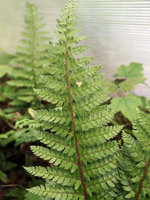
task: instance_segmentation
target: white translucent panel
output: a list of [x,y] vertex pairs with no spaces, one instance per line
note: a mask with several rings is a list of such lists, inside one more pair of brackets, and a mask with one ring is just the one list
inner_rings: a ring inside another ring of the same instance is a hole
[[[101,72],[105,73],[107,78],[110,79],[120,65],[125,64],[127,65],[131,62],[136,62],[143,63],[145,77],[149,79],[145,82],[150,85],[150,1],[132,0],[133,1],[123,0],[125,1],[119,0],[114,1],[112,0],[74,0],[77,6],[78,21],[79,21],[78,27],[82,27],[84,29],[79,34],[89,36],[87,40],[83,43],[90,45],[90,48],[83,55],[94,55],[94,59],[93,64],[101,64],[102,66]],[[0,49],[12,53],[15,51],[14,46],[17,45],[20,38],[20,31],[22,30],[23,20],[23,16],[26,9],[26,0],[0,0]],[[60,9],[64,7],[66,0],[33,0],[29,2],[35,3],[42,14],[46,23],[47,23],[46,29],[50,31],[50,35],[54,41],[57,41],[53,31],[56,26],[56,18],[59,18]],[[138,85],[134,92],[138,95],[144,95],[150,97],[150,89],[143,85]]]

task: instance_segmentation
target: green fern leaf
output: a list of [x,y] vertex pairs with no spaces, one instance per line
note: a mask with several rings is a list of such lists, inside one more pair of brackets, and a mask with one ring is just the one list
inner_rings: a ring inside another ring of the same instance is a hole
[[[150,198],[150,186],[149,181],[150,183],[149,176],[150,159],[148,151],[150,151],[149,147],[150,143],[149,137],[150,135],[150,124],[148,118],[149,120],[149,113],[143,113],[141,110],[140,112],[137,108],[137,113],[135,121],[133,123],[134,128],[133,132],[136,136],[137,140],[135,140],[132,136],[127,134],[124,131],[123,136],[123,138],[125,143],[123,149],[122,147],[124,158],[125,159],[121,161],[122,173],[120,181],[122,183],[123,187],[123,196],[128,199],[138,199],[145,200]],[[149,107],[150,103],[148,101],[147,103],[147,107]]]
[[[26,168],[28,172],[36,176],[42,177],[50,180],[44,186],[36,187],[29,189],[30,192],[37,195],[53,199],[76,200],[103,199],[108,200],[117,198],[120,193],[115,187],[118,183],[118,172],[117,168],[119,155],[120,150],[116,141],[111,141],[121,130],[123,126],[107,127],[108,123],[112,121],[114,114],[110,105],[104,105],[108,98],[108,91],[104,87],[105,79],[102,78],[103,74],[99,74],[100,66],[90,66],[84,67],[92,61],[93,57],[82,57],[77,59],[73,56],[79,54],[87,49],[88,45],[75,45],[87,37],[74,36],[80,29],[73,28],[76,24],[76,16],[74,12],[75,7],[72,0],[67,3],[61,15],[62,18],[58,20],[57,30],[54,31],[58,39],[58,43],[54,43],[50,42],[49,57],[49,61],[43,65],[43,74],[41,78],[44,84],[42,89],[35,89],[36,94],[41,99],[56,104],[58,108],[51,110],[41,109],[33,112],[35,120],[25,120],[18,123],[19,126],[27,125],[33,127],[40,127],[40,131],[36,131],[35,136],[41,142],[48,147],[35,146],[31,146],[32,152],[36,155],[50,163],[51,168],[33,167]],[[78,80],[81,84],[79,87]]]
[[[43,62],[48,61],[48,55],[47,50],[49,45],[44,43],[51,38],[46,36],[48,32],[42,31],[41,30],[45,25],[42,21],[44,20],[43,19],[40,14],[39,12],[38,14],[37,8],[34,4],[28,3],[27,4],[27,11],[24,17],[25,19],[25,23],[24,30],[25,30],[22,34],[23,38],[20,41],[20,45],[16,47],[17,51],[16,56],[11,62],[10,64],[16,68],[9,70],[9,74],[15,79],[7,82],[9,85],[20,88],[17,91],[17,95],[14,95],[11,99],[16,102],[17,101],[22,103],[16,105],[20,106],[20,109],[27,107],[28,107],[29,102],[34,107],[36,107],[36,102],[38,106],[39,104],[39,100],[35,97],[34,93],[30,94],[29,94],[26,89],[26,93],[23,94],[23,93],[19,91],[26,88],[30,90],[29,91],[33,90],[32,88],[40,87],[43,83],[42,84],[41,79],[39,83],[39,78],[40,70],[42,63]],[[14,106],[14,103],[10,105]]]
[[142,102],[140,98],[135,96],[136,95],[130,94],[129,94],[124,97],[125,98],[120,97],[116,97],[111,100],[113,109],[116,111],[121,111],[125,117],[129,119],[132,122],[136,116],[136,107],[138,106],[142,106]]
[[45,185],[45,187],[41,185],[40,187],[34,187],[30,189],[27,190],[35,194],[37,194],[41,196],[45,196],[47,198],[59,200],[67,199],[80,200],[84,200],[84,197],[82,191],[78,191],[78,189],[76,193],[75,194],[74,190],[69,187],[54,186],[50,186],[49,184]]

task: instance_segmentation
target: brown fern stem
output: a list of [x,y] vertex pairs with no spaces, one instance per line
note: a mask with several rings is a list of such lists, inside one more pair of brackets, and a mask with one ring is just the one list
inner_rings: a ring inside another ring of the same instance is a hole
[[19,128],[14,128],[16,127],[12,124],[7,121],[9,120],[4,120],[8,126],[15,130],[19,130]]
[[[77,166],[78,164],[81,178],[81,180],[84,192],[85,200],[88,200],[87,196],[85,183],[82,169],[82,162],[81,162],[79,153],[78,148],[78,142],[76,136],[76,131],[75,120],[73,110],[72,102],[72,98],[70,92],[70,84],[68,72],[68,59],[69,55],[67,49],[67,44],[68,46],[67,42],[68,34],[67,36],[68,30],[67,25],[66,26],[66,39],[65,46],[66,62],[66,73],[67,83],[67,87],[69,98],[69,103],[71,111],[71,116],[73,125],[74,139],[75,139],[76,151],[78,161]],[[67,23],[68,25],[68,17],[67,18]],[[68,16],[69,16],[69,10],[68,12]]]
[[136,194],[135,200],[139,200],[138,197],[141,191],[143,184],[143,182],[147,174],[149,165],[150,165],[150,158],[146,166],[144,174],[140,182],[139,188],[137,193]]

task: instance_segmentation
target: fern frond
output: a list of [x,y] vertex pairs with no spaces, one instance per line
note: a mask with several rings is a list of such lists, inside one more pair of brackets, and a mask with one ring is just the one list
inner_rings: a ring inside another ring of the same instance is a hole
[[55,92],[57,92],[61,90],[61,94],[62,94],[67,91],[67,88],[63,81],[58,79],[55,79],[51,77],[51,80],[50,77],[44,76],[42,76],[43,83],[45,83],[47,88],[49,88]]
[[92,81],[88,83],[86,81],[83,86],[83,84],[78,88],[79,87],[75,87],[71,88],[71,94],[74,99],[79,98],[81,99],[87,97],[87,95],[90,96],[96,93],[96,91],[100,91],[101,90],[105,80],[100,80],[96,81]]
[[99,72],[99,71],[101,67],[99,66],[89,66],[88,68],[84,68],[79,70],[73,74],[71,72],[70,75],[70,80],[73,81],[78,82],[76,81],[81,81],[85,79],[87,79],[93,75],[94,74],[98,72]]
[[49,89],[34,89],[35,92],[37,96],[41,99],[45,101],[50,102],[53,104],[56,104],[58,108],[59,107],[63,105],[61,104],[68,103],[67,99],[62,95],[60,95],[62,96],[58,95]]
[[87,45],[80,45],[72,48],[72,52],[74,55],[78,55],[88,49],[90,47]]
[[[150,155],[149,157],[150,145],[149,141],[150,135],[150,124],[148,119],[149,119],[150,114],[148,113],[144,113],[141,111],[137,109],[137,116],[134,122],[133,123],[134,130],[133,132],[137,139],[136,141],[132,136],[125,133],[124,131],[123,136],[123,137],[125,144],[123,148],[123,152],[124,158],[121,163],[121,176],[120,181],[123,186],[122,185],[123,191],[123,195],[124,195],[126,199],[140,199],[145,200],[150,198],[150,173],[149,169],[150,165]],[[147,108],[150,106],[149,102],[147,102]]]
[[76,164],[77,160],[76,156],[71,157],[67,158],[69,157],[66,155],[61,154],[57,151],[52,149],[50,150],[47,148],[46,148],[39,146],[31,146],[31,149],[34,154],[45,160],[48,160],[48,162],[54,164],[56,166],[60,165],[58,166],[61,168],[63,168],[68,170],[69,168],[72,173],[78,169],[76,168],[78,168]]
[[73,141],[73,140],[68,142],[67,140],[66,142],[66,138],[63,138],[59,136],[56,133],[56,135],[52,133],[44,132],[39,132],[37,131],[36,135],[35,133],[36,138],[42,142],[42,143],[47,145],[47,147],[51,147],[53,149],[57,149],[55,150],[60,151],[64,154],[68,154],[66,155],[71,156],[76,153],[75,149],[75,145]]
[[[93,55],[92,57],[81,57],[77,59],[76,63],[76,67],[79,67],[76,69],[84,68],[84,66],[89,64],[93,59]],[[97,68],[97,67],[96,66],[96,68]]]
[[35,135],[36,131],[35,129],[31,128],[26,128],[16,131],[15,138],[14,137],[15,141],[15,147],[23,143],[26,143],[33,142],[37,141],[37,139]]
[[24,127],[30,126],[28,127],[32,128],[31,127],[35,128],[39,128],[40,127],[40,123],[35,121],[36,120],[26,119],[22,119],[24,120],[19,120],[17,121],[15,126],[21,128],[22,129]]
[[[61,124],[61,126],[57,124],[54,124],[50,123],[52,124],[45,122],[43,122],[42,125],[44,130],[50,130],[51,132],[55,132],[56,135],[60,135],[62,137],[66,137],[66,141],[70,141],[73,136],[73,131],[70,130],[64,126],[64,128]],[[28,119],[25,119],[17,121],[16,126],[17,127],[22,128],[28,126],[30,127],[28,128],[41,128],[41,123],[37,121]],[[39,132],[35,133],[38,134],[38,133]]]
[[113,127],[112,126],[108,127],[107,125],[107,127],[103,127],[100,129],[98,128],[87,131],[85,135],[83,132],[83,134],[78,136],[79,143],[82,147],[89,146],[99,145],[108,141],[113,138],[117,136],[118,132],[120,132],[122,130],[123,126],[119,126],[121,125]]
[[116,153],[117,151],[118,153],[118,148],[116,144],[115,145],[115,141],[111,142],[109,142],[101,144],[101,146],[96,146],[88,148],[84,150],[82,150],[83,152],[80,157],[81,157],[81,160],[86,166],[88,162],[90,163],[94,161],[96,161],[103,158],[107,157],[108,155],[112,155]]
[[85,111],[89,111],[90,113],[90,111],[98,106],[103,103],[107,101],[105,100],[109,100],[108,93],[108,91],[104,90],[105,91],[101,91],[103,92],[99,94],[100,93],[97,93],[91,97],[87,98],[81,102],[80,101],[78,102],[77,100],[77,104],[74,106],[75,108],[74,112],[76,113],[79,112],[81,113],[83,109],[83,113]]
[[34,87],[34,81],[28,81],[30,80],[27,81],[23,80],[25,81],[21,80],[12,80],[8,82],[8,85],[14,86],[17,85],[19,87],[32,87],[30,88]]
[[[23,94],[20,90],[25,89],[34,90],[31,88],[36,88],[36,87],[40,88],[43,84],[41,81],[39,82],[40,69],[43,62],[47,62],[48,60],[48,55],[47,51],[48,47],[48,44],[46,44],[47,40],[51,38],[47,37],[48,32],[42,31],[41,30],[45,25],[45,23],[41,22],[44,20],[43,19],[40,14],[39,12],[38,14],[37,8],[34,4],[28,3],[27,4],[27,11],[24,17],[25,19],[25,23],[24,30],[25,30],[22,34],[23,38],[20,41],[20,45],[16,47],[17,51],[16,56],[11,62],[10,64],[15,67],[15,68],[9,71],[9,74],[16,80],[13,80],[7,81],[7,84],[15,87],[19,87],[19,89],[17,89],[17,95],[16,95],[11,98],[14,102],[19,101],[23,103],[17,103],[18,106],[20,106],[20,109],[28,107],[28,103],[32,104],[34,108],[35,106],[36,108],[36,103],[40,104],[39,103],[34,93],[27,93]],[[14,107],[14,104],[10,104],[13,105]]]
[[75,186],[76,190],[81,184],[81,182],[79,173],[68,173],[70,172],[62,169],[61,170],[57,168],[53,168],[47,167],[48,168],[38,166],[36,167],[24,167],[28,172],[35,176],[42,177],[44,179],[50,180],[54,183],[61,184],[64,186],[68,185],[69,186]]
[[[58,109],[48,110],[44,109],[33,112],[36,121],[30,121],[20,122],[20,126],[27,125],[40,127],[40,131],[36,131],[35,137],[48,147],[30,146],[33,153],[51,163],[51,168],[32,167],[27,169],[30,173],[51,180],[50,182],[55,183],[53,187],[49,185],[29,189],[29,191],[40,196],[40,195],[54,199],[68,199],[73,200],[86,199],[103,199],[108,200],[113,199],[120,195],[119,191],[114,186],[119,182],[117,178],[118,174],[117,165],[120,150],[116,141],[111,141],[121,130],[123,126],[107,127],[107,124],[113,119],[114,113],[111,108],[111,106],[103,105],[109,99],[107,90],[103,87],[105,80],[102,78],[103,74],[98,73],[101,66],[89,66],[90,61],[92,61],[93,57],[82,57],[77,59],[73,56],[79,54],[87,49],[88,45],[76,45],[81,41],[87,38],[74,35],[82,29],[74,28],[77,23],[75,20],[76,16],[74,12],[75,7],[72,0],[67,3],[61,15],[61,19],[57,20],[58,23],[57,28],[59,29],[54,31],[58,39],[58,43],[50,42],[49,57],[49,62],[43,65],[43,74],[41,78],[44,84],[42,89],[34,89],[39,98],[50,102],[57,105]],[[78,80],[83,84],[79,87],[77,84]]]
[[104,111],[96,112],[89,114],[89,118],[88,116],[84,116],[84,118],[82,117],[78,117],[80,118],[76,120],[76,129],[78,130],[87,131],[93,128],[98,127],[103,127],[103,125],[107,125],[108,123],[112,121],[114,114],[115,113],[111,110],[102,110]]
[[43,185],[34,187],[29,189],[28,190],[28,191],[38,195],[39,196],[43,196],[47,198],[55,199],[59,200],[66,199],[83,200],[84,200],[84,197],[83,192],[80,188],[80,190],[76,190],[76,193],[71,187],[63,186],[64,187],[56,185],[52,186],[53,185],[46,184],[45,187]]
[[34,111],[33,113],[35,117],[35,119],[39,120],[37,121],[42,121],[51,122],[55,124],[56,123],[61,124],[65,124],[67,126],[71,121],[71,117],[70,115],[69,117],[70,113],[66,113],[65,111],[55,110],[50,110],[42,109],[44,110]]

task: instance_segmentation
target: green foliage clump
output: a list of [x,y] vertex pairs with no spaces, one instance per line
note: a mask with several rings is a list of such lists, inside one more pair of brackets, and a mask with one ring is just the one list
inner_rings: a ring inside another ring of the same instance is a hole
[[144,78],[142,73],[143,67],[142,69],[142,64],[132,62],[132,63],[129,64],[129,66],[122,65],[116,70],[119,72],[112,77],[117,78],[113,81],[110,81],[106,82],[106,86],[108,86],[111,93],[112,98],[113,97],[111,101],[113,109],[117,111],[121,111],[123,115],[127,118],[132,122],[135,119],[136,115],[136,107],[139,106],[143,106],[144,108],[144,103],[141,98],[133,94],[126,94],[129,92],[134,89],[136,84],[142,83],[147,79],[145,78]]

